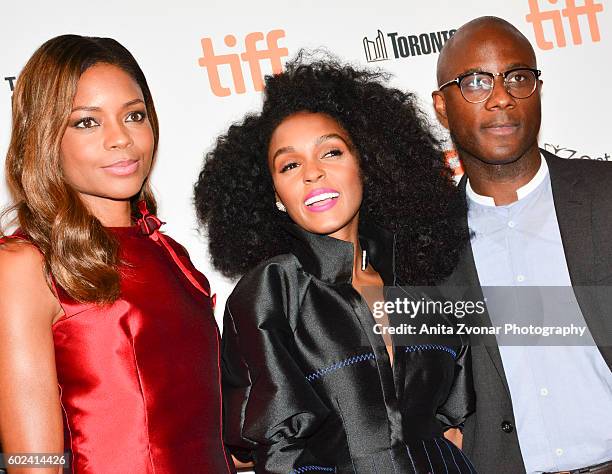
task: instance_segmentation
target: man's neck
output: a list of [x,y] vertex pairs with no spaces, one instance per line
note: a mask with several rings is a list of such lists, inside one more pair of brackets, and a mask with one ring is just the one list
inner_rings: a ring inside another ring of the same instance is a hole
[[497,165],[489,164],[470,156],[460,156],[472,190],[478,194],[493,198],[496,206],[508,205],[518,200],[517,190],[531,181],[537,173],[541,163],[540,153],[537,144],[518,159],[511,163]]

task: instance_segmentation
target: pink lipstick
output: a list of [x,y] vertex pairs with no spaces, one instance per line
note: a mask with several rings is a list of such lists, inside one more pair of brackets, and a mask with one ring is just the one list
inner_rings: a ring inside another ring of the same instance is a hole
[[335,205],[340,194],[338,191],[330,188],[320,188],[312,191],[307,195],[304,201],[304,204],[309,211],[316,212],[322,212],[331,208]]
[[139,160],[121,160],[109,165],[102,168],[112,174],[119,176],[127,176],[133,174],[138,169],[139,165]]

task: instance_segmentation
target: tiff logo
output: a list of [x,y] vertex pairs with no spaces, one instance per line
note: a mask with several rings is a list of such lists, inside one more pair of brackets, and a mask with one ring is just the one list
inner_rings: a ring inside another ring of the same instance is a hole
[[[199,60],[199,66],[206,68],[212,92],[217,96],[224,97],[231,95],[231,89],[222,85],[218,67],[224,65],[229,66],[233,81],[234,90],[238,94],[246,93],[246,87],[241,60],[248,64],[253,85],[255,91],[262,91],[264,87],[261,65],[262,60],[269,60],[274,74],[279,74],[282,70],[281,58],[288,56],[288,49],[278,45],[278,40],[285,37],[285,30],[271,30],[265,37],[266,47],[260,49],[257,44],[264,39],[264,34],[260,32],[249,33],[244,40],[244,51],[240,54],[215,54],[211,38],[203,38],[201,42],[203,55]],[[234,35],[229,34],[224,37],[225,46],[234,48],[238,41]]]
[[366,35],[363,39],[363,45],[366,57],[367,62],[372,62],[388,60],[388,57],[385,40],[384,36],[381,30],[378,30],[378,35],[374,41],[369,40]]
[[[582,44],[582,34],[579,22],[579,17],[586,17],[592,41],[598,43],[601,39],[597,14],[603,11],[603,4],[596,4],[594,0],[584,0],[582,5],[576,6],[576,0],[565,0],[565,8],[553,10],[541,11],[539,5],[539,0],[529,0],[530,12],[526,17],[526,21],[533,24],[534,32],[538,47],[543,50],[549,50],[554,48],[554,42],[546,39],[543,26],[543,21],[552,21],[555,39],[558,47],[563,48],[567,43],[563,20],[563,16],[568,21],[572,38],[573,44],[578,45]],[[551,4],[556,4],[559,0],[545,0]]]

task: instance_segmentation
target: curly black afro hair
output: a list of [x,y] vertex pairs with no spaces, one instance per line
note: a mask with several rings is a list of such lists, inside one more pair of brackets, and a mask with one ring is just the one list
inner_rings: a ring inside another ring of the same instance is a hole
[[396,271],[399,281],[407,285],[430,285],[441,281],[453,271],[466,236],[458,221],[465,212],[465,200],[453,183],[438,142],[431,133],[427,116],[418,108],[416,95],[386,86],[389,76],[381,71],[362,70],[340,63],[328,54],[322,59],[312,59],[303,51],[287,64],[283,73],[266,77],[264,103],[261,113],[247,115],[241,123],[233,124],[207,155],[195,187],[195,204],[200,223],[206,228],[213,265],[226,276],[239,277],[263,261],[277,255],[289,252],[289,237],[280,224],[289,217],[276,209],[273,185],[267,162],[268,144],[274,129],[288,116],[301,111],[327,114],[336,120],[349,134],[358,153],[363,178],[364,194],[359,221],[372,222],[396,234]]

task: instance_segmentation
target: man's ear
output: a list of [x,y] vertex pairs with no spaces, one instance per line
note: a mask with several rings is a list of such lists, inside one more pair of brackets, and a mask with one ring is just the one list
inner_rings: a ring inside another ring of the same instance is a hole
[[433,103],[437,118],[444,127],[448,130],[448,120],[446,112],[446,105],[444,96],[441,91],[433,91],[432,94]]

